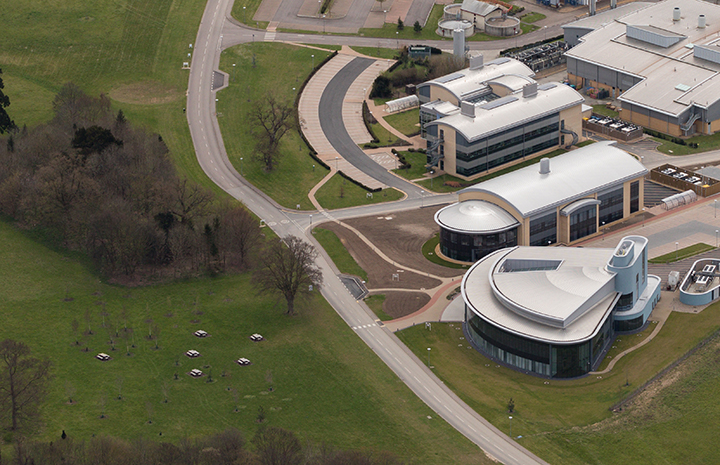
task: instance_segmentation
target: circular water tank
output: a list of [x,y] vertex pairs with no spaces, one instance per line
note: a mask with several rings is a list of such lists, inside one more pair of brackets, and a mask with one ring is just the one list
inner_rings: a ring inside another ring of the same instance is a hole
[[443,37],[452,38],[454,30],[459,29],[463,30],[465,37],[471,37],[474,33],[474,28],[473,24],[469,21],[465,20],[443,20],[438,21],[438,27],[436,31],[437,34]]
[[443,19],[446,20],[461,20],[461,4],[450,4],[445,6],[443,10]]
[[486,20],[485,25],[485,32],[490,35],[501,37],[512,36],[520,32],[520,20],[514,17],[507,16],[505,17],[496,17]]

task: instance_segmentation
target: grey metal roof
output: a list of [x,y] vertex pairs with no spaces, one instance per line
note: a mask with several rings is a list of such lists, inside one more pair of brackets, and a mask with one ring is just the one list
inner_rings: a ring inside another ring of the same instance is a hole
[[578,20],[561,26],[561,28],[579,28],[592,30],[596,29],[621,17],[654,4],[649,2],[633,2],[621,5],[614,9],[608,9],[598,13],[593,16],[587,16]]
[[[691,45],[707,45],[715,42],[720,32],[720,6],[701,0],[666,0],[630,12],[606,23],[597,24],[595,30],[582,37],[579,44],[567,52],[565,56],[640,78],[642,80],[620,96],[618,100],[650,109],[675,117],[679,116],[695,105],[705,108],[720,99],[720,65],[694,57],[692,49],[685,47]],[[676,35],[688,37],[666,48],[630,39],[626,35],[626,25],[641,27],[652,26]],[[681,8],[681,21],[672,21],[674,7]],[[698,28],[698,17],[701,13],[707,17],[706,27]],[[679,83],[690,86],[689,90],[683,91],[676,88]],[[572,27],[576,22],[565,26]]]
[[[462,280],[461,291],[464,299],[471,311],[492,324],[515,334],[549,343],[566,344],[576,343],[590,339],[598,332],[609,315],[617,295],[614,284],[615,275],[604,267],[614,249],[542,247],[517,247],[500,250],[484,258],[471,267]],[[499,272],[503,259],[536,260],[562,260],[561,265],[555,269],[508,273]]]
[[479,200],[468,200],[463,202],[459,202],[445,207],[437,211],[435,215],[435,222],[443,228],[458,232],[469,233],[487,233],[498,232],[508,230],[519,225],[518,221],[506,211],[500,207],[491,203]]
[[524,217],[530,217],[595,193],[613,186],[621,185],[625,181],[645,175],[649,171],[632,156],[626,152],[613,146],[615,142],[598,142],[550,159],[550,174],[540,174],[538,163],[469,187],[459,192],[459,197],[462,201],[465,194],[470,194],[474,192],[485,192],[504,200],[514,208]]
[[463,135],[467,141],[473,141],[541,117],[582,103],[584,99],[578,92],[566,85],[558,85],[558,86],[539,91],[534,97],[523,97],[521,93],[505,97],[476,107],[474,118],[457,113],[434,121],[427,124],[447,125]]
[[485,16],[500,8],[498,5],[494,4],[487,3],[476,0],[464,0],[461,7],[461,10],[471,13],[476,15]]

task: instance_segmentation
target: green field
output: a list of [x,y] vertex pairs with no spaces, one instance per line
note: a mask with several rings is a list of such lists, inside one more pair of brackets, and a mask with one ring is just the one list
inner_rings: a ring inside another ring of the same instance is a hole
[[381,191],[372,193],[337,174],[336,174],[318,190],[315,195],[316,200],[326,209],[331,210],[350,207],[373,204],[384,202],[399,200],[404,197],[404,193],[392,188],[386,188]]
[[332,231],[325,229],[321,226],[313,230],[313,235],[330,257],[341,273],[353,275],[360,277],[364,281],[368,281],[367,273],[360,267],[347,250],[336,234]]
[[412,166],[408,169],[397,169],[391,170],[397,175],[409,180],[424,178],[427,172],[425,167],[426,163],[426,154],[418,152],[412,152],[404,151],[402,152],[397,152],[404,156],[406,161]]
[[241,172],[253,184],[283,206],[295,209],[298,203],[303,210],[314,209],[306,194],[329,172],[309,156],[309,148],[303,141],[297,131],[290,130],[281,141],[280,149],[281,155],[279,166],[271,172],[266,172],[261,162],[254,157],[256,126],[251,122],[250,115],[255,105],[261,105],[265,97],[271,93],[279,101],[293,101],[311,70],[311,55],[315,55],[315,64],[319,63],[330,53],[304,47],[282,44],[256,42],[230,48],[222,53],[220,68],[231,75],[229,87],[217,94],[218,120],[230,162]]
[[699,135],[684,139],[687,144],[694,143],[698,144],[698,148],[693,148],[688,145],[682,145],[661,139],[653,137],[654,140],[660,143],[660,145],[657,150],[668,155],[680,156],[710,151],[720,148],[720,132],[712,135]]
[[418,124],[419,120],[419,108],[416,108],[408,110],[402,112],[389,115],[384,117],[385,121],[403,134],[410,137],[420,134],[420,128]]
[[546,18],[546,15],[539,13],[535,12],[531,12],[524,15],[519,18],[522,21],[526,23],[533,23],[542,20]]
[[426,22],[426,28],[425,26],[419,34],[415,32],[412,24],[406,24],[402,31],[398,30],[397,24],[393,24],[385,23],[382,28],[362,28],[358,31],[361,36],[393,39],[414,40],[442,40],[442,38],[435,33],[439,19],[442,17],[444,5],[435,4]]
[[423,244],[422,249],[423,256],[428,260],[433,263],[443,266],[451,268],[462,269],[466,269],[470,266],[452,262],[445,260],[436,254],[436,248],[439,243],[439,237],[437,232],[433,237]]
[[392,49],[376,47],[351,46],[350,48],[355,51],[368,56],[386,59],[394,59],[398,54],[396,49]]
[[[26,342],[36,355],[53,360],[55,377],[42,413],[45,425],[39,436],[52,441],[63,429],[77,440],[96,434],[109,434],[128,439],[160,437],[172,441],[234,427],[251,436],[257,428],[256,417],[260,405],[266,410],[268,424],[291,429],[305,440],[327,442],[338,447],[384,449],[421,463],[465,463],[464,456],[474,463],[483,463],[478,450],[441,420],[426,418],[435,415],[381,362],[319,296],[302,306],[297,317],[283,316],[284,305],[274,297],[257,297],[246,275],[203,279],[132,289],[107,285],[71,257],[54,252],[26,237],[5,222],[0,222],[0,238],[5,246],[0,253],[0,291],[4,320],[1,338],[12,337]],[[82,333],[91,328],[93,335],[78,334],[79,346],[70,322],[77,319]],[[212,376],[195,379],[185,374],[194,367]],[[247,336],[259,331],[268,340],[254,344]],[[232,361],[242,356],[251,360],[252,366],[240,367]],[[109,353],[113,359],[102,363],[93,357],[99,352]],[[157,341],[145,338],[154,325],[160,330]],[[199,350],[201,357],[193,360],[183,355],[189,349]],[[191,334],[201,328],[211,335],[201,339]],[[126,356],[126,343],[135,345]],[[135,332],[123,331],[126,324]],[[114,339],[116,351],[108,341]]]
[[693,245],[647,260],[651,263],[670,263],[687,258],[715,249],[713,246],[703,243],[698,243]]
[[377,294],[366,297],[364,301],[368,306],[375,314],[381,321],[389,321],[394,319],[385,313],[383,309],[383,304],[386,298],[385,294]]
[[593,113],[596,113],[600,115],[617,118],[619,117],[619,112],[609,109],[606,105],[602,104],[597,104],[599,105],[593,105]]
[[[631,457],[633,464],[680,463],[718,463],[720,455],[713,447],[696,445],[711,442],[714,428],[708,426],[702,431],[698,424],[712,425],[720,415],[720,407],[714,400],[718,394],[717,371],[712,364],[706,367],[714,374],[698,384],[692,379],[683,380],[680,387],[657,403],[661,413],[671,404],[672,416],[647,420],[643,417],[625,417],[611,414],[609,407],[622,399],[720,327],[720,304],[714,304],[699,314],[672,313],[663,328],[653,341],[622,358],[611,372],[600,377],[591,375],[577,380],[545,380],[502,367],[470,348],[456,324],[434,324],[431,332],[419,326],[404,330],[397,334],[418,357],[426,357],[428,346],[432,349],[434,372],[456,393],[480,414],[504,432],[509,432],[507,402],[511,396],[516,404],[512,427],[513,435],[521,435],[520,443],[550,463],[577,464],[623,464]],[[642,335],[621,335],[614,345],[626,347],[624,339],[643,340]]]

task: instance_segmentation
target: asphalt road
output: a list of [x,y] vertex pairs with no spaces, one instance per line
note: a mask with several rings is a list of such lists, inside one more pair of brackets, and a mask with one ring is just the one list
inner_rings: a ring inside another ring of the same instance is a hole
[[[224,36],[227,24],[226,17],[232,5],[232,0],[209,0],[199,27],[188,85],[187,118],[198,161],[205,173],[220,187],[247,206],[281,237],[290,234],[305,238],[318,247],[320,254],[317,263],[323,274],[324,283],[320,291],[341,317],[356,333],[406,384],[419,397],[442,418],[493,457],[507,464],[533,464],[545,463],[502,433],[476,413],[453,393],[388,330],[376,324],[375,317],[349,294],[337,276],[338,271],[327,255],[311,236],[304,235],[311,220],[311,216],[286,212],[270,199],[247,183],[232,166],[227,157],[215,113],[215,93],[213,89],[213,72],[218,66],[221,49],[233,43]],[[356,215],[395,211],[400,209],[415,208],[427,204],[444,203],[452,199],[453,195],[426,197],[419,191],[419,198],[383,205],[351,209],[339,213],[343,216],[352,213]],[[247,32],[232,39],[247,41],[252,33]]]
[[342,154],[343,158],[354,166],[375,179],[386,185],[394,187],[406,193],[410,198],[419,198],[422,189],[411,183],[391,174],[384,168],[365,154],[351,138],[345,126],[342,115],[343,101],[350,86],[362,72],[366,70],[375,60],[359,57],[352,60],[333,77],[324,90],[319,103],[319,118],[321,127],[328,140],[338,153]]

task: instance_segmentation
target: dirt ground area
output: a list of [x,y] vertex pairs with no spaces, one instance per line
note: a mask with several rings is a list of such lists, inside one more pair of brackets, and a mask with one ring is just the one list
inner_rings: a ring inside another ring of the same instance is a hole
[[391,291],[384,292],[385,300],[383,303],[383,311],[388,315],[394,318],[399,318],[413,313],[420,309],[430,301],[430,296],[422,292],[396,292]]
[[380,217],[376,216],[355,218],[344,222],[357,229],[385,254],[396,262],[417,270],[421,270],[437,276],[448,277],[462,276],[465,270],[444,267],[429,261],[422,255],[422,245],[435,234],[439,232],[439,228],[434,220],[434,214],[443,206],[423,208],[410,211],[402,212]]
[[[436,279],[399,269],[383,259],[377,254],[353,232],[345,227],[333,222],[327,222],[320,227],[334,232],[346,247],[348,251],[362,269],[366,271],[368,275],[367,286],[369,290],[387,288],[420,289],[429,289],[441,285],[440,281]],[[393,273],[399,275],[399,280],[392,280]],[[390,256],[379,244],[378,246],[382,251]],[[400,260],[395,260],[399,263],[405,263]],[[422,255],[418,254],[422,260]]]

